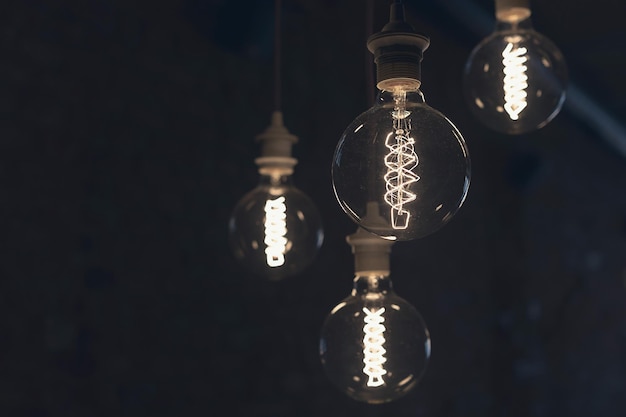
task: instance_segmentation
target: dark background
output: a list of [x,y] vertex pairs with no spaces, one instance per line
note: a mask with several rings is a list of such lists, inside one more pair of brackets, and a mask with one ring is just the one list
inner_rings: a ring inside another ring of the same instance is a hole
[[[356,230],[331,194],[330,165],[335,144],[350,121],[369,106],[366,1],[285,0],[283,6],[283,105],[286,127],[299,137],[295,183],[317,202],[325,227],[325,241],[315,264],[300,276],[276,284],[252,280],[235,264],[227,246],[227,221],[234,204],[257,183],[255,137],[268,126],[273,108],[273,1],[179,0],[153,2],[99,0],[7,1],[0,6],[0,243],[0,415],[10,417],[172,416],[321,417],[347,416],[484,417],[624,417],[626,411],[626,134],[622,125],[626,111],[626,5],[618,0],[533,2],[534,26],[558,45],[568,61],[572,87],[563,111],[543,130],[514,138],[493,133],[472,119],[461,98],[461,70],[471,48],[492,29],[493,3],[489,0],[406,0],[409,22],[432,38],[423,63],[423,89],[428,103],[448,116],[465,135],[474,168],[468,199],[456,217],[439,232],[424,239],[393,245],[392,274],[397,292],[420,310],[432,334],[433,354],[425,376],[415,390],[396,402],[375,406],[355,402],[333,388],[324,375],[317,354],[318,335],[325,316],[351,289],[353,259],[344,237]],[[387,20],[388,1],[375,0],[373,28],[378,31]]]

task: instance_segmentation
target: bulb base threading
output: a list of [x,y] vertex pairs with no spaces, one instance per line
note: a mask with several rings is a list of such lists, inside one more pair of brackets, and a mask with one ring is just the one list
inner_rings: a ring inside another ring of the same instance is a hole
[[380,90],[391,91],[403,87],[407,90],[417,89],[421,84],[421,57],[416,54],[412,56],[408,54],[386,54],[381,56],[376,60],[377,68],[377,86]]

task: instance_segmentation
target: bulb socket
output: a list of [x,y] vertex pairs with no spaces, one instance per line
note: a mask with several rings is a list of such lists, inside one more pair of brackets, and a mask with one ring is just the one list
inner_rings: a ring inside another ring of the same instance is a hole
[[367,49],[374,54],[374,60],[376,64],[377,86],[380,90],[390,91],[397,88],[403,88],[410,90],[419,88],[421,81],[421,63],[424,51],[428,48],[430,41],[427,36],[416,32],[411,25],[405,22],[403,5],[393,3],[391,7],[390,20],[381,31],[370,36],[367,41]]
[[267,127],[265,131],[260,134],[256,137],[257,141],[261,142],[261,157],[276,157],[291,158],[291,153],[292,145],[298,142],[298,138],[287,130],[283,123],[283,116],[281,111],[274,111],[272,114],[271,124]]
[[495,0],[495,13],[497,21],[512,23],[517,23],[523,21],[531,16],[531,12],[529,4],[529,0]]
[[356,233],[347,236],[346,240],[352,247],[352,252],[354,256],[355,275],[390,275],[390,261],[389,261],[391,249],[393,242],[385,239],[359,228]]
[[[392,246],[394,242],[383,238],[367,231],[360,226],[356,232],[346,237],[346,241],[352,248],[352,252],[354,256],[355,275],[389,275],[390,271],[390,264],[389,259]],[[377,202],[368,202],[366,208],[366,214],[361,221],[369,227],[374,228],[386,225],[385,219],[380,216]]]

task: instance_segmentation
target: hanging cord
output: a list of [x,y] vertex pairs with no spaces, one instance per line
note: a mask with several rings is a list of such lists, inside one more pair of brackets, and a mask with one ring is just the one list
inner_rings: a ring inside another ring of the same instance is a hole
[[280,71],[281,57],[281,35],[280,24],[281,0],[275,0],[275,18],[274,27],[275,31],[274,44],[274,104],[275,108],[272,114],[271,123],[266,130],[256,137],[256,140],[262,142],[261,157],[257,158],[256,162],[259,167],[259,173],[266,175],[291,175],[297,160],[291,156],[292,145],[298,141],[298,138],[290,133],[285,127],[283,123],[283,116],[281,110],[281,75]]
[[[367,105],[368,108],[374,105],[375,100],[374,77],[375,66],[372,62],[372,55],[366,47],[365,49],[366,79]],[[373,32],[374,8],[374,0],[367,0],[366,7],[366,26],[365,24],[366,35],[365,39],[368,39]]]
[[[367,108],[370,108],[374,106],[376,98],[375,75],[375,66],[372,60],[372,55],[368,48],[364,48],[366,56],[366,78]],[[365,27],[366,33],[365,39],[367,40],[373,33],[374,13],[374,0],[367,0],[366,5],[366,23]],[[375,169],[370,169],[368,175],[368,201],[376,202],[376,196],[381,191],[377,189],[377,178]]]
[[281,39],[281,0],[275,0],[274,39],[274,101],[275,111],[281,111]]

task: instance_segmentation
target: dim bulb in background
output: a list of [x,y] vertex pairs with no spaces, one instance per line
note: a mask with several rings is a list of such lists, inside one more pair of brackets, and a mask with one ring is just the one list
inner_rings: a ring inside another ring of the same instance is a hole
[[[451,220],[466,198],[470,181],[470,160],[466,144],[460,132],[447,117],[427,104],[421,91],[421,63],[423,52],[429,45],[429,38],[417,32],[404,21],[403,5],[395,2],[391,7],[391,20],[381,31],[371,36],[367,43],[368,49],[374,54],[377,71],[377,87],[379,92],[374,106],[357,117],[346,129],[337,144],[332,163],[332,179],[335,195],[341,207],[352,220],[365,229],[386,239],[402,241],[424,237],[438,230]],[[369,228],[363,221],[367,205],[373,202],[382,216],[387,219],[387,224],[376,229]]]
[[245,195],[235,206],[229,222],[229,234],[230,244],[235,257],[249,272],[273,281],[298,274],[311,264],[323,242],[323,232],[320,215],[313,201],[305,194],[293,185],[291,176],[297,160],[291,157],[291,146],[298,139],[289,133],[283,124],[282,113],[277,111],[272,114],[272,125],[257,138],[263,143],[262,156],[255,161],[259,167],[260,183],[256,188]]
[[[325,373],[334,386],[355,400],[373,404],[386,403],[402,397],[415,387],[425,371],[430,357],[430,336],[422,317],[413,306],[394,292],[389,271],[389,254],[392,242],[370,233],[359,227],[355,233],[347,237],[348,243],[352,246],[355,259],[355,276],[351,294],[334,307],[326,319],[321,330],[320,345],[320,355]],[[377,203],[373,202],[370,207],[368,220],[372,220],[372,215],[377,209]],[[371,225],[378,228],[384,223],[385,219],[380,218]]]
[[560,112],[565,99],[568,78],[566,64],[562,54],[552,41],[534,30],[530,19],[531,11],[527,0],[495,0],[496,16],[496,24],[495,31],[477,45],[471,53],[466,63],[463,74],[464,92],[467,103],[475,117],[492,130],[509,134],[521,134],[542,128]]

